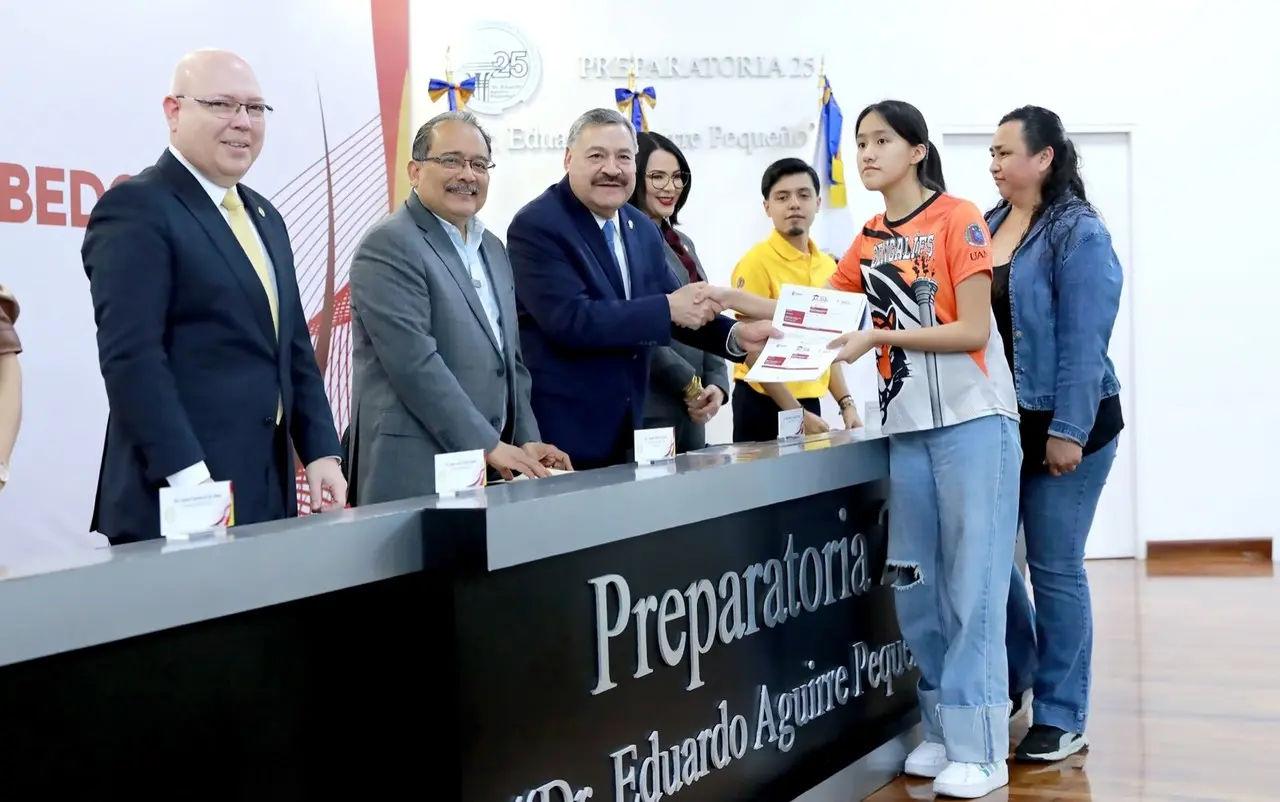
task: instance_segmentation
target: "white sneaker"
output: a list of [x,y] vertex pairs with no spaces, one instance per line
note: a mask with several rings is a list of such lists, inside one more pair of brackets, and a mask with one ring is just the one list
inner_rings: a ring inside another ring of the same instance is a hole
[[998,762],[986,764],[951,762],[937,775],[933,784],[933,790],[936,795],[968,799],[978,799],[1009,783],[1007,762],[1002,760]]
[[948,765],[948,761],[945,748],[942,744],[925,741],[913,750],[906,759],[904,771],[908,775],[932,779],[938,776]]

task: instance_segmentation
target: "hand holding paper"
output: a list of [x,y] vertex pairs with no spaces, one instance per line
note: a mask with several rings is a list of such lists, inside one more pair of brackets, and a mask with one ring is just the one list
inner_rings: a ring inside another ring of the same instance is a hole
[[843,338],[845,332],[856,332],[863,318],[867,303],[865,295],[787,284],[783,284],[771,325],[785,336],[767,340],[746,378],[749,382],[780,383],[818,380],[840,354],[841,348],[832,344],[832,338]]
[[828,348],[839,350],[834,360],[852,364],[876,346],[873,329],[865,331],[851,331],[836,338],[828,344]]
[[749,357],[753,354],[758,354],[767,347],[768,343],[775,339],[783,337],[784,333],[773,322],[766,320],[759,320],[748,322],[740,322],[734,329],[734,336],[741,348],[746,351]]

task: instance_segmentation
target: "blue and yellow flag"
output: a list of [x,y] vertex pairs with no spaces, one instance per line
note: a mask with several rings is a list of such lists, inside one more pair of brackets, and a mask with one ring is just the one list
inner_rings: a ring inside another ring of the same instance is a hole
[[821,248],[839,259],[849,248],[860,225],[853,218],[853,210],[849,209],[842,148],[843,116],[824,70],[819,81],[820,101],[817,138],[812,164],[819,177],[823,203],[810,234]]
[[847,204],[844,165],[841,148],[841,141],[843,125],[843,116],[828,79],[824,75],[822,79],[822,90],[819,129],[819,156],[821,161],[816,167],[826,180],[829,192],[828,205],[834,208],[844,208]]
[[656,90],[651,85],[637,92],[634,63],[629,70],[627,87],[615,89],[615,100],[618,110],[628,116],[637,132],[649,130],[647,116],[645,109],[646,104],[652,109],[656,104]]

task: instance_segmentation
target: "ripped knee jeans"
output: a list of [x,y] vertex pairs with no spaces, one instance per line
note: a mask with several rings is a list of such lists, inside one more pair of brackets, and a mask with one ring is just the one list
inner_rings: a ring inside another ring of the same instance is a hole
[[1006,610],[1016,540],[1022,455],[1017,422],[1004,416],[990,415],[950,427],[890,436],[889,550],[886,570],[897,591],[894,596],[899,627],[920,672],[918,692],[926,740],[943,744],[951,761],[987,764],[1007,758],[1009,699],[1005,638]]

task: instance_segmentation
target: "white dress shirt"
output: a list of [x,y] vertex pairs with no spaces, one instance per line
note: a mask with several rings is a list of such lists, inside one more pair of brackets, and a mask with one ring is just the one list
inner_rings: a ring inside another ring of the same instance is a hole
[[611,245],[620,269],[625,298],[630,300],[632,296],[631,286],[632,282],[621,229],[622,223],[620,215],[616,212],[611,218],[605,218],[593,212],[593,216],[602,231],[606,222],[613,220],[615,231],[614,240]]
[[[170,145],[169,150],[172,155],[189,170],[208,194],[230,229],[229,211],[221,206],[228,189],[218,185],[204,176],[189,162],[181,154],[177,149]],[[271,284],[271,291],[278,294],[278,287],[272,260],[259,231],[256,225],[251,228],[264,258]],[[245,212],[251,216],[257,214],[257,209],[247,203]]]
[[[230,228],[229,212],[221,205],[229,188],[220,186],[206,177],[196,168],[174,147],[170,144],[169,151],[179,163],[188,169],[201,185]],[[205,463],[202,461],[166,478],[170,486],[185,486],[198,484],[212,477]],[[256,226],[253,226],[253,232],[263,256],[271,282],[271,292],[278,294],[274,268],[270,255]],[[246,212],[252,215],[257,211],[246,203]]]
[[500,306],[486,265],[481,252],[485,228],[480,218],[473,217],[469,222],[466,236],[453,224],[436,215],[437,219],[448,234],[460,259],[468,272],[473,286],[480,300],[491,330],[494,335],[500,350],[505,354],[505,347],[502,331]]
[[[505,348],[502,330],[500,307],[488,268],[481,252],[485,227],[478,217],[472,217],[468,223],[466,238],[454,224],[435,215],[447,233],[470,277],[472,285],[479,298],[489,325],[505,362]],[[502,416],[497,429],[500,434],[505,431],[509,399],[504,399]]]

